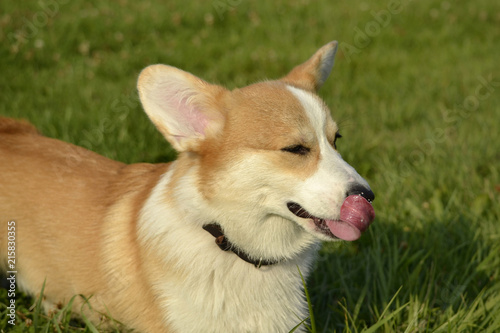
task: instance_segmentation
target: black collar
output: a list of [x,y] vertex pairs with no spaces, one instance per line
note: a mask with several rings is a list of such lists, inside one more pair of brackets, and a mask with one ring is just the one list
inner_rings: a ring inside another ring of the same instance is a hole
[[230,242],[224,234],[221,226],[216,223],[212,223],[203,226],[203,229],[210,233],[215,239],[216,244],[221,250],[226,251],[231,251],[244,261],[253,264],[257,268],[264,266],[273,265],[279,263],[280,261],[265,260],[261,258],[262,259],[257,260],[251,259],[248,254],[241,250]]

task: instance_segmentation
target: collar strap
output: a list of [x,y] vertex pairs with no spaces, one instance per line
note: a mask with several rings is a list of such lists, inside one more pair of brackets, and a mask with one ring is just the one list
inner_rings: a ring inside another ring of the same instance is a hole
[[261,258],[258,260],[251,259],[247,253],[241,250],[230,242],[224,234],[221,226],[216,223],[212,223],[203,226],[203,229],[210,233],[215,239],[216,244],[221,250],[226,251],[231,251],[237,255],[238,257],[246,262],[253,264],[257,268],[264,266],[273,265],[278,263],[281,261],[265,260]]

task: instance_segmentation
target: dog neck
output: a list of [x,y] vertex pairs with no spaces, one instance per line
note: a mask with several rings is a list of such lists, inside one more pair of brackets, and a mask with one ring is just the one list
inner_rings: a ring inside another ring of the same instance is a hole
[[253,264],[256,268],[260,268],[262,266],[267,266],[276,264],[284,260],[265,260],[261,258],[257,260],[252,259],[249,255],[230,242],[224,234],[222,229],[220,225],[216,223],[212,223],[203,226],[203,229],[210,233],[215,239],[216,244],[221,250],[226,251],[230,251],[237,255],[241,259],[248,263]]

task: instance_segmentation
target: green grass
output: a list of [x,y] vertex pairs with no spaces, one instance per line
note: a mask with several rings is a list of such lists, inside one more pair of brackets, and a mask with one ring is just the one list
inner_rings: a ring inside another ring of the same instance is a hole
[[[130,163],[163,161],[174,158],[174,154],[141,111],[135,88],[137,74],[147,65],[160,62],[177,66],[211,81],[235,88],[264,78],[278,78],[330,40],[337,39],[341,46],[332,75],[320,92],[341,127],[343,138],[338,144],[341,154],[369,181],[376,194],[376,221],[359,242],[325,245],[308,284],[317,332],[494,332],[500,330],[500,74],[498,62],[500,51],[500,3],[495,0],[461,1],[406,1],[378,27],[372,12],[388,11],[394,1],[239,1],[217,0],[210,2],[164,1],[28,1],[0,1],[0,115],[30,119],[44,134],[84,146],[108,157]],[[51,322],[31,307],[35,301],[21,296],[18,302],[18,325],[13,329],[5,321],[6,290],[0,290],[0,330],[18,332],[36,332],[27,322],[37,317],[41,330]],[[64,332],[92,332],[92,328],[67,328],[68,319],[57,325]],[[44,12],[41,3],[53,4]]]

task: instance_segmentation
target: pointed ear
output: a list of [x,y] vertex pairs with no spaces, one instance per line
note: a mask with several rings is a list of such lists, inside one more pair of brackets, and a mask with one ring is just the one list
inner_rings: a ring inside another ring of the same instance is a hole
[[296,67],[286,76],[281,80],[287,83],[309,91],[316,92],[321,87],[328,77],[334,64],[334,59],[338,45],[337,41],[333,41],[321,47],[309,60]]
[[196,151],[200,143],[209,135],[221,130],[223,125],[224,117],[217,102],[226,89],[208,83],[191,74],[171,66],[161,65],[153,65],[144,69],[139,76],[138,85],[140,99],[146,113],[157,128],[177,151]]

